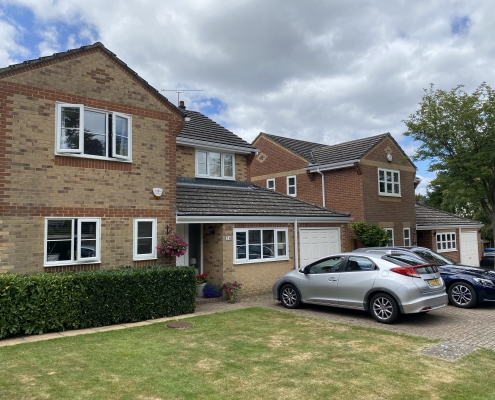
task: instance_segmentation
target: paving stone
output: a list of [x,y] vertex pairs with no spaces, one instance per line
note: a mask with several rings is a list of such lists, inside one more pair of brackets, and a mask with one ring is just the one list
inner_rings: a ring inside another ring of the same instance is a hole
[[448,341],[447,341],[437,344],[422,351],[422,353],[428,355],[436,357],[444,360],[453,361],[457,360],[466,355],[476,350],[477,347],[459,343]]

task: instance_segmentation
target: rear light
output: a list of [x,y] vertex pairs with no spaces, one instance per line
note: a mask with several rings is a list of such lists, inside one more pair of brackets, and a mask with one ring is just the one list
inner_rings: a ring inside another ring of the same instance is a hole
[[408,276],[415,278],[420,278],[420,273],[432,273],[431,270],[433,270],[435,274],[439,271],[435,264],[423,264],[425,265],[412,266],[394,267],[389,270],[393,272],[401,275]]
[[421,311],[427,311],[431,310],[431,306],[428,306],[423,308],[422,307]]
[[486,257],[486,255],[484,254],[482,254],[481,259],[485,259]]
[[420,278],[420,276],[415,269],[415,267],[397,267],[395,268],[391,268],[390,270],[395,273],[406,276],[408,276],[416,278]]

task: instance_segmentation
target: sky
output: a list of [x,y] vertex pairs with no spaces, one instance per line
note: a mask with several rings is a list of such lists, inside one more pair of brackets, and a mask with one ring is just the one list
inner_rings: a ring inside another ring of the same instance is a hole
[[[90,44],[100,41],[156,89],[190,89],[179,95],[189,109],[201,112],[250,142],[261,132],[325,144],[334,144],[379,134],[389,131],[408,155],[412,156],[419,145],[402,135],[406,129],[403,121],[416,111],[426,88],[434,83],[436,89],[450,90],[461,83],[469,93],[484,82],[495,88],[495,21],[492,0],[443,1],[431,0],[236,0],[105,0],[0,0],[0,67]],[[428,171],[428,162],[417,162],[417,176],[423,180],[416,192],[423,194],[434,175]],[[164,91],[164,95],[176,104],[177,93]]]

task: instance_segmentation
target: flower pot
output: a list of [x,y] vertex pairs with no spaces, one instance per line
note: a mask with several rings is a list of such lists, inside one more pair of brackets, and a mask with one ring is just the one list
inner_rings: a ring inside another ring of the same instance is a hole
[[199,297],[204,297],[203,290],[206,284],[207,283],[202,283],[204,284],[198,284],[197,287],[197,291],[196,296]]

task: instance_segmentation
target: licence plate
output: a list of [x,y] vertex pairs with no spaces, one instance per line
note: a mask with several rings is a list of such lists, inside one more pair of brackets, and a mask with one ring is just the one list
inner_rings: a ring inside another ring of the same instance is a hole
[[440,286],[441,284],[441,283],[440,279],[431,279],[433,280],[428,280],[428,283],[430,287]]

